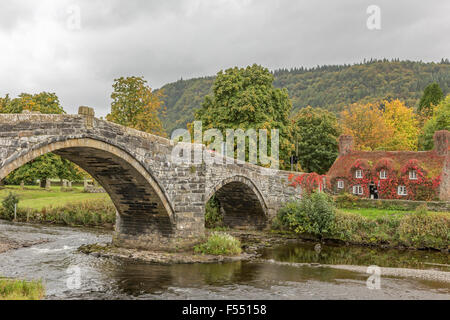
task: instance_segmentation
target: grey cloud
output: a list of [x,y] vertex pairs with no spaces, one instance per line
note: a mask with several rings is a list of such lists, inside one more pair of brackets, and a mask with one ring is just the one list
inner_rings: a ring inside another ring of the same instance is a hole
[[[211,75],[224,68],[259,63],[271,68],[359,62],[365,58],[397,58],[429,61],[449,57],[450,43],[446,40],[450,31],[448,16],[450,3],[446,0],[425,2],[375,0],[351,1],[234,0],[134,1],[96,1],[42,0],[36,5],[31,1],[3,1],[0,13],[0,40],[7,46],[0,53],[0,94],[47,90],[56,92],[69,112],[75,112],[77,105],[93,105],[101,116],[108,112],[111,87],[114,78],[130,75],[143,75],[154,89],[182,78]],[[371,31],[366,28],[366,9],[371,3],[381,7],[382,30]],[[81,30],[67,30],[67,6],[79,5],[81,12]],[[26,52],[25,41],[32,41],[31,52]]]

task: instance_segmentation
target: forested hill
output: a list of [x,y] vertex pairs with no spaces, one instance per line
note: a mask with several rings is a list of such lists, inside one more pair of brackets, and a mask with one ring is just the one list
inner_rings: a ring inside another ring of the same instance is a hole
[[[338,113],[347,104],[360,101],[369,102],[387,98],[398,98],[404,101],[411,107],[416,107],[425,87],[432,82],[437,82],[445,94],[450,93],[450,63],[447,59],[438,63],[422,63],[424,62],[376,60],[353,65],[323,66],[310,69],[301,68],[277,70],[273,72],[275,79],[274,86],[282,88],[287,88],[295,110],[309,105],[315,107],[322,107]],[[163,120],[166,129],[168,133],[177,128],[185,128],[187,123],[193,120],[194,110],[200,107],[206,95],[210,93],[215,77],[205,77],[187,80],[180,80],[162,87],[166,96],[164,100],[167,110]]]

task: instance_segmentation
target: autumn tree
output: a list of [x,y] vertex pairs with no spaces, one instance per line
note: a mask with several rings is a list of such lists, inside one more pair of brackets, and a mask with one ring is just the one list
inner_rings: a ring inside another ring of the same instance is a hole
[[418,134],[419,133],[418,122],[412,108],[407,107],[404,103],[397,99],[390,101],[385,101],[381,104],[384,110],[383,115],[383,120],[386,126],[389,130],[390,134],[378,148],[388,151],[403,150],[410,150],[414,151],[417,150]]
[[419,149],[424,151],[428,150],[432,150],[434,147],[434,142],[433,137],[435,132],[441,130],[450,130],[450,94],[442,101],[436,107],[433,116],[426,122],[421,133],[419,137]]
[[341,120],[343,133],[354,136],[356,149],[369,151],[376,150],[384,150],[388,151],[399,150],[417,150],[418,126],[417,120],[412,109],[407,107],[404,103],[398,100],[386,101],[386,100],[381,103],[354,104],[346,108],[341,114]]
[[438,105],[442,101],[444,97],[442,90],[438,83],[432,83],[425,88],[422,97],[421,97],[417,111],[420,116],[425,120],[430,118],[433,114],[434,107]]
[[334,162],[338,154],[338,138],[340,134],[340,128],[338,124],[336,116],[332,113],[324,109],[308,107],[300,110],[293,117],[293,132],[294,138],[298,145],[298,157],[302,169],[307,172],[315,172],[321,174],[325,174]]
[[122,77],[114,80],[111,107],[111,113],[107,115],[107,120],[142,131],[161,136],[166,136],[162,123],[159,117],[160,113],[164,111],[161,99],[163,95],[162,91],[155,92],[147,85],[147,81],[142,77]]
[[[231,68],[218,73],[214,83],[212,95],[206,96],[201,108],[196,111],[195,119],[202,122],[204,130],[213,128],[221,130],[225,137],[226,129],[240,129],[244,130],[253,129],[257,132],[261,129],[267,129],[269,140],[271,129],[279,129],[280,144],[279,157],[281,166],[285,165],[294,147],[291,134],[291,128],[289,118],[292,106],[286,89],[276,89],[273,85],[274,78],[267,68],[255,64],[244,68]],[[270,153],[270,142],[268,148]]]
[[387,126],[383,118],[383,112],[379,107],[379,105],[370,103],[366,104],[355,103],[345,108],[341,113],[340,118],[343,134],[354,136],[355,148],[359,150],[368,151],[375,150],[382,146],[392,133],[391,128]]

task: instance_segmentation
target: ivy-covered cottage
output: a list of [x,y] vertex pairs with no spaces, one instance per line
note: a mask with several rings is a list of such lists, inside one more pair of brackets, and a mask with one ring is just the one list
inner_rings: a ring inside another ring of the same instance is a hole
[[340,137],[339,144],[339,155],[327,174],[329,185],[334,193],[347,192],[366,198],[395,199],[416,200],[450,200],[450,154],[449,150],[450,132],[445,130],[434,133],[434,149],[430,151],[413,152],[409,151],[359,151],[353,150],[353,137],[345,135]]

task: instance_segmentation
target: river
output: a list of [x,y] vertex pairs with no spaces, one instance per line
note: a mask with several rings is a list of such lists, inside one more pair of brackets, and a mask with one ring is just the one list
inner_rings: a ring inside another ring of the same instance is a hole
[[[46,299],[443,299],[450,300],[449,282],[425,280],[381,275],[380,289],[369,289],[366,284],[369,274],[318,265],[300,265],[304,262],[322,264],[392,267],[436,270],[448,276],[450,269],[442,265],[448,264],[449,255],[445,253],[428,251],[404,251],[323,245],[321,252],[314,250],[314,244],[304,243],[292,243],[264,250],[259,261],[209,264],[157,265],[119,261],[87,255],[77,252],[77,248],[84,244],[111,242],[111,233],[90,229],[16,223],[0,221],[0,235],[18,241],[46,241],[40,244],[0,253],[0,276],[28,279],[42,279],[46,288]],[[79,281],[73,280],[78,271]]]

